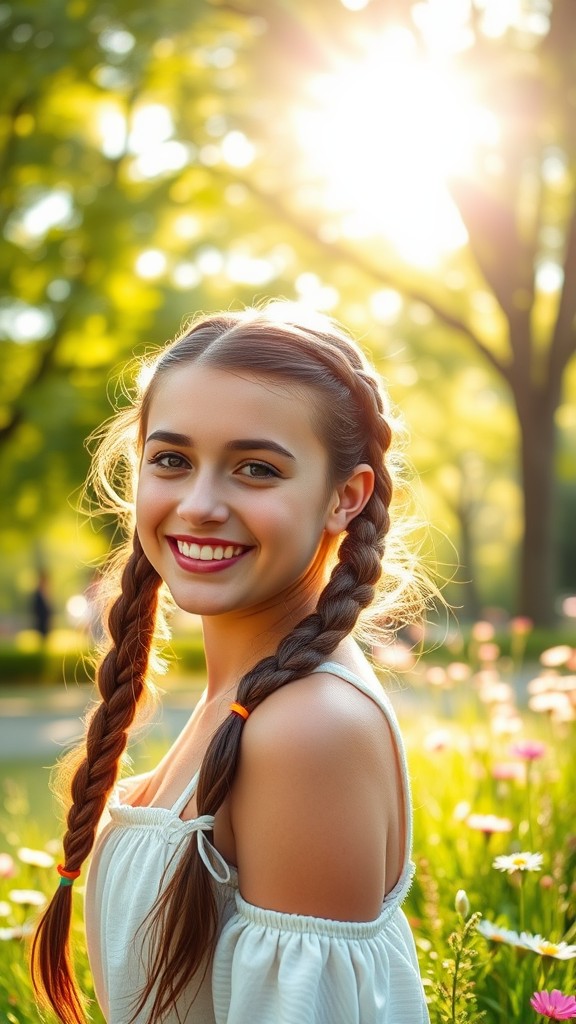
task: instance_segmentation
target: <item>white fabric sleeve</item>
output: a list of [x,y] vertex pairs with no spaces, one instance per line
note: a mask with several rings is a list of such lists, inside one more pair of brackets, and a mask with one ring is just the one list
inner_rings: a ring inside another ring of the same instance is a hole
[[236,911],[224,926],[216,948],[213,969],[213,998],[217,1024],[426,1024],[428,1017],[412,934],[405,916],[399,905],[384,906],[380,918],[368,923],[342,922],[275,912],[248,904],[236,894]]

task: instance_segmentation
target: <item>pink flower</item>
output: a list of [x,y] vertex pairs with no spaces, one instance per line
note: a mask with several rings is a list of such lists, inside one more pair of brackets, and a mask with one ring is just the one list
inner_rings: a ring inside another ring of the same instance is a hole
[[451,685],[451,680],[447,674],[446,670],[441,666],[430,666],[425,673],[425,678],[427,682],[433,686],[437,686],[439,687]]
[[500,657],[500,648],[495,642],[485,642],[478,645],[477,652],[478,657],[481,662],[494,662]]
[[481,815],[483,814],[470,814],[466,820],[468,826],[486,834],[490,834],[498,832],[507,832],[512,830],[513,824],[510,819],[501,817],[491,814]]
[[576,1016],[576,999],[572,996],[568,996],[556,989],[550,992],[546,991],[537,992],[531,997],[530,1002],[535,1011],[556,1021],[567,1020]]
[[447,667],[446,671],[449,678],[455,682],[462,682],[468,680],[471,674],[471,669],[469,665],[463,662],[452,662]]
[[522,616],[517,616],[510,621],[510,632],[519,636],[524,636],[531,632],[533,628],[533,622],[530,618]]
[[491,641],[494,637],[495,633],[495,629],[491,622],[484,621],[478,621],[472,626],[471,635],[473,640],[480,643]]
[[396,671],[407,671],[414,667],[416,663],[416,659],[410,647],[400,641],[384,646],[378,646],[373,649],[373,657],[381,664]]
[[544,743],[537,741],[526,740],[524,741],[519,741],[512,745],[511,749],[511,753],[527,761],[531,761],[539,759],[545,755],[547,751],[547,747]]
[[450,733],[444,729],[436,729],[426,735],[423,742],[424,749],[430,752],[437,752],[446,749],[450,743]]
[[15,863],[11,855],[3,852],[4,853],[0,853],[0,878],[8,879],[14,876],[16,872],[16,868]]
[[500,780],[523,780],[525,776],[525,767],[517,762],[498,762],[493,765],[492,772],[493,778]]

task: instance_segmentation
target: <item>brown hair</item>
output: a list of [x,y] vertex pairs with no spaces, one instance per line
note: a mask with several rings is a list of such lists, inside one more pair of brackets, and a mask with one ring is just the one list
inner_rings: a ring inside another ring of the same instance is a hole
[[[392,436],[378,381],[358,347],[342,330],[324,317],[311,325],[294,317],[291,306],[269,309],[219,314],[196,321],[157,358],[139,402],[119,416],[106,431],[96,465],[104,483],[105,503],[130,514],[133,505],[131,490],[151,400],[164,375],[181,364],[195,363],[254,374],[315,395],[315,427],[328,452],[333,484],[344,481],[359,463],[368,463],[375,472],[374,492],[365,507],[349,524],[329,580],[319,598],[316,609],[283,638],[274,654],[261,660],[238,681],[237,698],[250,712],[280,687],[313,671],[356,626],[361,612],[372,605],[389,625],[412,618],[415,608],[423,605],[422,588],[406,561],[384,575],[384,600],[376,601],[393,489],[387,454]],[[110,648],[100,664],[97,677],[102,701],[89,721],[84,758],[73,777],[64,846],[66,869],[78,870],[92,849],[98,823],[117,777],[119,763],[138,704],[143,696],[156,627],[159,576],[148,561],[135,534],[122,577],[121,591],[109,614]],[[152,996],[149,1024],[161,1020],[193,977],[201,980],[216,942],[218,918],[213,884],[199,856],[196,842],[191,840],[147,921],[154,939],[147,983],[132,1020]],[[74,984],[68,951],[71,902],[70,887],[59,888],[41,921],[33,945],[33,978],[37,988],[65,1024],[78,1024],[84,1020],[80,998]],[[240,717],[230,714],[214,734],[202,763],[197,794],[198,815],[214,815],[230,790],[236,772],[242,728]],[[136,441],[127,457],[126,432]],[[124,481],[125,496],[118,496],[118,480]],[[126,459],[122,473],[118,458]]]

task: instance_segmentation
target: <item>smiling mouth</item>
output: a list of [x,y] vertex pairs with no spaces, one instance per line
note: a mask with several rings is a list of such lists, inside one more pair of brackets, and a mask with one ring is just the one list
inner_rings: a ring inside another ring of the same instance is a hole
[[190,543],[177,539],[176,544],[179,552],[186,557],[201,561],[220,561],[237,557],[249,549],[246,546],[229,544],[225,545],[218,545]]

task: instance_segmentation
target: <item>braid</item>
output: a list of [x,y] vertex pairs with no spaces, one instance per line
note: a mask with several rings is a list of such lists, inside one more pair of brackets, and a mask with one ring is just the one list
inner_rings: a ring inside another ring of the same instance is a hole
[[[238,688],[238,700],[250,711],[274,690],[310,672],[322,662],[355,627],[360,612],[372,602],[376,585],[381,575],[384,540],[389,521],[388,507],[391,496],[391,482],[387,470],[383,467],[377,475],[374,492],[362,512],[352,520],[338,551],[338,562],[332,572],[330,580],[320,595],[315,612],[305,618],[280,642],[275,655],[265,658],[241,679]],[[199,784],[199,808],[202,791]]]
[[[137,704],[144,690],[150,652],[154,635],[160,578],[144,554],[138,536],[134,535],[132,552],[122,574],[121,593],[110,610],[108,624],[112,645],[99,667],[97,680],[102,699],[90,721],[86,738],[86,755],[75,773],[71,786],[72,804],[67,817],[67,830],[63,842],[67,871],[78,871],[93,847],[97,826],[117,776],[119,760],[126,747],[128,730],[134,719]],[[40,923],[32,947],[32,969],[35,988],[57,1012],[64,1024],[78,1024],[84,1020],[83,1010],[74,981],[68,947],[72,900],[70,887],[59,887]]]

